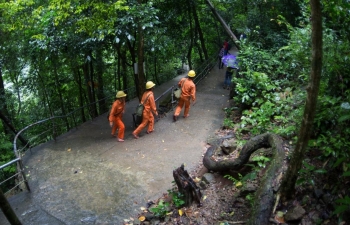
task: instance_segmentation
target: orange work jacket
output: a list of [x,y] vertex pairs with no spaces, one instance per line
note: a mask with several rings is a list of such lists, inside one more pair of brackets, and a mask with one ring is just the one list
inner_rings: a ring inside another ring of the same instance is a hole
[[114,117],[121,117],[125,107],[125,101],[121,101],[118,99],[113,103],[111,111],[109,115],[109,121],[112,122],[114,121]]
[[[148,111],[148,112],[152,111],[153,113],[157,114],[156,104],[155,101],[153,92],[150,90],[146,91],[143,95],[141,100],[141,104],[142,102],[144,106],[144,110]],[[147,98],[147,100],[145,103],[146,98]],[[147,97],[148,96],[148,99]]]
[[192,101],[195,101],[196,99],[196,87],[192,79],[187,78],[183,78],[179,81],[178,86],[181,87],[182,85],[182,90],[181,97],[191,97]]

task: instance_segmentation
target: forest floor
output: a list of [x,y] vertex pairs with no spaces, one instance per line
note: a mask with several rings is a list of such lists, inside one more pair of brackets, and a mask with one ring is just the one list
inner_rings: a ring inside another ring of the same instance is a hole
[[[190,207],[176,207],[176,199],[171,195],[179,189],[174,185],[173,193],[159,193],[159,199],[150,202],[147,207],[141,209],[139,214],[135,218],[141,219],[136,221],[126,221],[125,224],[132,224],[151,225],[155,224],[164,225],[216,225],[247,224],[254,207],[254,193],[258,189],[260,180],[263,176],[266,170],[262,168],[258,173],[255,179],[243,181],[242,177],[252,171],[252,166],[245,167],[238,171],[227,171],[223,173],[210,172],[203,165],[202,159],[197,165],[189,174],[200,189],[202,195],[200,207],[195,201]],[[347,194],[349,189],[349,182],[339,189],[339,182],[333,180],[339,176],[336,171],[325,176],[310,174],[304,174],[299,177],[306,178],[304,184],[296,186],[296,193],[293,199],[285,202],[279,201],[274,205],[274,211],[269,220],[269,224],[302,225],[311,225],[315,224],[330,225],[341,225],[350,224],[350,220],[349,216],[343,215],[343,219],[333,213],[336,207],[336,199]],[[312,168],[323,168],[327,169],[327,165],[323,164],[323,166],[318,153],[315,149],[307,152],[308,166]],[[214,156],[216,160],[228,159],[233,160],[239,153],[239,149],[228,155],[219,152]],[[222,128],[215,133],[216,138],[231,136],[236,132],[232,129]],[[283,145],[287,156],[291,152],[291,147],[288,140],[285,140]],[[155,216],[159,213],[161,213],[161,209],[165,210],[163,216]],[[283,167],[288,167],[286,156]],[[250,139],[249,134],[244,139]],[[156,212],[151,208],[157,208]],[[164,204],[163,208],[158,206]],[[227,179],[228,174],[231,179]],[[255,162],[250,161],[251,165]]]

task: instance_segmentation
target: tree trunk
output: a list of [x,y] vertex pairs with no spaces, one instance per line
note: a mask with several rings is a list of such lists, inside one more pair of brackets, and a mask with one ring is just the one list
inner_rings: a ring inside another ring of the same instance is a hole
[[[138,55],[137,62],[137,75],[135,72],[134,76],[135,78],[135,83],[137,95],[140,101],[142,98],[142,96],[145,91],[145,82],[146,84],[143,66],[144,62],[144,36],[143,32],[142,25],[139,19],[137,18],[136,20],[138,25],[137,32],[138,39],[137,46],[138,44],[137,53],[137,57]],[[138,0],[139,5],[143,4],[143,0]]]
[[[53,73],[55,81],[55,89],[59,98],[59,102],[60,104],[62,115],[66,115],[67,114],[65,109],[64,102],[61,89],[61,85],[59,79],[59,77],[57,69],[58,68],[57,63],[59,59],[58,59],[57,55],[55,55],[52,57],[53,69]],[[66,124],[66,129],[69,130],[70,128],[69,122],[68,121],[66,117],[63,118],[63,119]],[[54,52],[53,54],[55,54]]]
[[188,48],[187,57],[189,68],[191,69],[193,68],[191,56],[192,54],[192,49],[194,45],[194,31],[192,23],[191,11],[191,7],[189,5],[188,7],[188,11],[189,21],[190,29],[189,33],[190,37],[190,43]]
[[13,210],[11,206],[4,195],[1,189],[0,190],[0,205],[1,209],[9,222],[12,225],[21,225],[21,223],[17,216]]
[[298,173],[301,168],[302,164],[308,144],[316,111],[316,107],[319,88],[321,75],[322,65],[322,24],[321,5],[319,0],[310,0],[311,8],[311,14],[312,36],[311,34],[312,42],[312,54],[311,71],[309,84],[307,88],[307,98],[306,100],[303,118],[298,138],[295,149],[292,155],[290,163],[282,182],[280,193],[281,191],[282,200],[290,199],[294,195],[295,189],[295,185],[298,175]]
[[72,66],[71,64],[73,74],[74,76],[75,82],[77,83],[78,93],[78,98],[80,110],[80,116],[82,121],[85,122],[86,122],[86,118],[83,106],[84,104],[84,100],[83,85],[81,77],[80,68],[79,66],[75,66],[73,63],[73,60],[71,60],[72,62]]
[[91,104],[92,118],[93,118],[97,117],[98,113],[97,114],[96,99],[95,92],[94,73],[93,56],[92,52],[91,51],[89,52],[90,60],[88,63],[88,72],[90,76],[90,87],[92,102],[90,102],[95,104]]
[[203,33],[201,29],[201,28],[197,13],[195,3],[196,2],[192,1],[192,6],[193,14],[195,25],[197,29],[199,37],[200,42],[201,44],[201,48],[204,54],[205,60],[209,59],[207,51],[205,44]]
[[[91,89],[92,84],[90,80],[89,71],[89,64],[87,60],[86,59],[82,67],[83,69],[84,78],[86,82],[86,88],[87,96],[90,104],[94,102],[93,97],[93,93]],[[91,117],[94,117],[93,112],[93,107],[91,104],[89,107],[90,110],[89,111]],[[90,57],[88,56],[90,55],[86,55],[86,58]]]
[[[7,118],[8,118],[9,113],[8,112],[6,99],[5,92],[5,88],[2,73],[1,63],[0,66],[0,107],[1,105],[0,110],[6,119]],[[3,119],[4,129],[5,134],[9,134],[11,129],[10,130],[8,126],[6,126],[6,123]]]
[[186,170],[184,170],[184,166],[183,163],[180,167],[173,171],[173,175],[175,182],[177,185],[179,192],[184,195],[185,201],[184,207],[188,207],[192,205],[193,201],[195,201],[198,203],[198,207],[202,206],[201,205],[200,200],[202,196],[200,190],[196,185],[192,178],[191,178]]
[[[18,132],[12,124],[10,120],[5,116],[1,110],[0,111],[0,118],[2,121],[6,126],[3,126],[8,128],[16,135]],[[20,135],[19,137],[18,135],[19,140],[21,141],[24,146],[26,146],[30,147],[28,142],[24,137]]]
[[102,46],[99,46],[97,50],[96,51],[96,60],[97,64],[96,68],[97,74],[97,82],[98,82],[96,86],[97,88],[97,95],[99,107],[99,115],[108,111],[108,107],[107,107],[105,98],[104,89],[103,75],[104,71],[104,65],[102,51]]
[[[17,134],[18,133],[14,126],[13,126],[11,121],[8,116],[9,114],[7,108],[7,106],[5,94],[5,89],[3,80],[2,75],[1,64],[0,66],[0,105],[2,105],[2,108],[0,108],[0,119],[1,119],[4,126],[4,132],[8,134],[11,130],[14,134]],[[19,136],[19,138],[23,145],[27,145],[28,143],[28,141],[24,138],[21,136]]]
[[210,1],[211,0],[206,0],[206,1],[210,8],[212,12],[217,19],[222,25],[226,31],[233,41],[233,42],[239,51],[240,48],[238,44],[237,43],[238,39],[237,38],[231,30],[223,19],[218,13],[215,9],[213,5]]

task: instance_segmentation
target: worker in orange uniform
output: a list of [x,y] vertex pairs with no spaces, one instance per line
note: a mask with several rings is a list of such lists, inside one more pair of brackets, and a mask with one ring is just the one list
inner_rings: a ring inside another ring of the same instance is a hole
[[141,102],[142,104],[143,102],[144,108],[142,117],[142,121],[141,123],[132,133],[135,139],[139,138],[138,134],[148,125],[147,134],[153,133],[154,129],[154,119],[153,112],[158,118],[158,113],[156,107],[154,96],[153,92],[155,84],[151,81],[146,82],[146,90],[142,97]]
[[109,121],[111,128],[112,126],[112,130],[111,134],[115,137],[115,133],[118,127],[118,132],[117,139],[118,137],[118,142],[124,142],[124,136],[125,126],[122,120],[123,115],[125,107],[125,100],[126,94],[122,91],[118,91],[116,95],[117,100],[113,103],[109,117]]
[[195,71],[194,70],[190,70],[187,77],[183,78],[179,81],[178,85],[182,90],[177,107],[176,108],[173,117],[173,121],[176,122],[179,115],[183,107],[183,105],[185,105],[184,114],[183,118],[187,118],[189,115],[190,106],[190,102],[191,98],[194,104],[196,100],[196,87],[193,81],[193,80],[196,75]]

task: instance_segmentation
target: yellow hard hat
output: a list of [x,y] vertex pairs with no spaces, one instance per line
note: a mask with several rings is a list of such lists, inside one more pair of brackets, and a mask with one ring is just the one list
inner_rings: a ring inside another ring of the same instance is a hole
[[196,75],[195,71],[194,70],[190,70],[188,73],[188,76],[191,77],[195,77]]
[[116,95],[116,98],[121,98],[126,96],[127,95],[123,92],[125,91],[118,91]]
[[156,85],[156,84],[151,81],[148,81],[146,84],[146,89],[150,89]]

